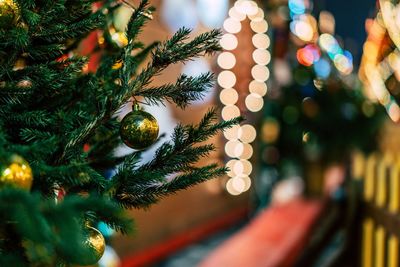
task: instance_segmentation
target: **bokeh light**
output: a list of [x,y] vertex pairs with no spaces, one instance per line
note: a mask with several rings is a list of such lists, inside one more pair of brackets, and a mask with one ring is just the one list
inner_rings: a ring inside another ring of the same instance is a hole
[[234,73],[232,71],[224,70],[226,71],[222,71],[218,76],[218,78],[217,80],[219,85],[223,88],[231,88],[235,85],[236,81],[236,77]]
[[220,42],[221,47],[226,50],[233,50],[237,48],[238,42],[238,41],[235,35],[227,33],[228,34],[225,34],[221,37]]
[[239,139],[243,142],[246,143],[252,143],[256,138],[257,134],[256,130],[253,125],[247,124],[246,124],[241,126],[238,132]]
[[269,51],[265,49],[256,49],[253,53],[252,55],[254,62],[260,65],[267,65],[270,63],[271,59],[271,55]]
[[221,114],[223,119],[226,120],[230,120],[235,118],[236,117],[240,116],[240,111],[238,107],[234,105],[226,105],[222,110]]
[[238,157],[241,159],[245,159],[247,160],[251,158],[253,154],[253,147],[249,144],[245,143],[244,145],[243,143],[243,151],[241,155]]
[[314,70],[318,78],[319,77],[324,79],[328,78],[331,72],[331,66],[329,62],[325,59],[321,58],[321,59],[314,63]]
[[249,85],[249,89],[250,93],[256,94],[262,97],[262,96],[266,95],[267,91],[267,86],[265,82],[261,82],[254,80],[252,81],[251,81]]
[[257,21],[252,21],[250,22],[250,26],[253,31],[257,33],[263,33],[267,32],[268,28],[268,23],[264,20],[258,21],[260,20],[255,20]]
[[230,179],[229,179],[226,184],[226,189],[228,193],[235,196],[235,195],[239,195],[243,192],[241,191],[235,190],[237,189],[233,186],[232,181],[234,180]]
[[291,13],[294,14],[298,15],[303,14],[306,12],[306,8],[304,0],[289,0],[288,2],[288,6],[290,10]]
[[235,66],[236,62],[236,59],[234,55],[230,52],[224,51],[226,52],[223,52],[218,56],[217,61],[218,65],[223,69],[231,69]]
[[237,33],[241,31],[241,25],[240,21],[237,20],[232,18],[229,18],[224,21],[223,26],[224,30],[228,32],[229,33]]
[[248,95],[245,100],[245,104],[248,110],[253,112],[257,112],[261,110],[263,108],[264,102],[263,98],[261,96],[252,93]]
[[268,80],[270,75],[269,69],[266,66],[262,65],[255,65],[251,70],[252,78],[253,76],[254,80],[261,82],[264,82]]
[[257,48],[260,49],[267,49],[270,45],[270,41],[269,37],[266,34],[260,33],[253,35],[252,40],[253,45]]
[[239,137],[239,132],[240,126],[238,125],[236,125],[230,128],[225,130],[223,134],[224,134],[225,138],[229,140],[238,139]]
[[236,90],[232,88],[225,88],[227,89],[223,89],[220,93],[220,100],[222,104],[227,105],[235,105],[238,100],[239,96]]
[[[227,33],[223,35],[220,44],[225,51],[219,55],[217,60],[218,66],[224,70],[220,72],[217,79],[218,83],[222,89],[219,96],[221,102],[224,106],[221,113],[223,119],[227,120],[241,115],[241,111],[236,105],[240,97],[238,93],[234,87],[236,83],[235,66],[240,63],[234,53],[228,51],[236,49],[238,45],[238,41],[235,35],[241,31],[242,27],[242,23],[247,17],[250,21],[250,27],[254,33],[251,40],[255,50],[251,53],[255,64],[251,69],[251,75],[253,79],[249,82],[248,95],[244,98],[245,110],[242,111],[258,112],[263,108],[264,104],[263,96],[267,93],[267,86],[266,82],[270,76],[270,71],[267,66],[271,60],[271,55],[268,49],[270,46],[270,38],[266,33],[268,30],[268,23],[264,17],[264,11],[259,7],[255,1],[243,0],[237,0],[232,8],[228,10],[229,17],[223,22],[223,28]],[[224,131],[224,136],[228,140],[225,146],[225,152],[228,157],[241,159],[240,161],[234,160],[228,160],[226,166],[231,169],[228,174],[231,177],[226,184],[226,188],[229,193],[233,195],[238,195],[248,190],[251,185],[251,180],[249,176],[252,171],[252,166],[249,160],[253,154],[253,148],[250,144],[257,138],[257,132],[253,125],[246,124],[241,126],[235,127]]]

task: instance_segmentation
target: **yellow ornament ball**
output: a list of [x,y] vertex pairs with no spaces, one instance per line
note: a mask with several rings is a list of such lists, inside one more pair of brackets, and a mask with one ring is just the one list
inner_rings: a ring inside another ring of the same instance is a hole
[[108,34],[109,34],[110,41],[112,44],[113,45],[118,48],[122,48],[128,45],[128,39],[126,33],[122,31],[117,31],[114,27],[110,26]]
[[19,9],[16,3],[12,0],[0,0],[0,28],[4,28],[9,27],[17,21],[19,17]]
[[14,154],[1,164],[0,169],[0,188],[8,185],[27,190],[29,191],[32,187],[33,177],[32,170],[27,161],[23,159],[23,158],[19,156]]
[[159,126],[157,120],[150,114],[144,111],[139,110],[139,106],[135,105],[134,110],[126,115],[121,122],[120,127],[120,135],[122,140],[125,144],[131,148],[135,149],[140,150],[144,149],[152,145],[157,140],[159,132]]
[[105,240],[102,234],[96,229],[90,226],[87,226],[87,238],[84,242],[85,246],[89,247],[89,253],[86,258],[81,260],[83,261],[79,264],[83,266],[92,265],[96,264],[101,258],[103,256],[105,249],[106,245]]

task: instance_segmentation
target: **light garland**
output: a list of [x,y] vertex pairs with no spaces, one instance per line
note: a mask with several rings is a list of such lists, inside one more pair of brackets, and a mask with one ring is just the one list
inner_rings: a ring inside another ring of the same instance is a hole
[[[224,120],[228,120],[241,115],[242,112],[237,105],[239,98],[239,94],[235,88],[237,79],[233,70],[234,66],[241,63],[232,51],[238,47],[238,40],[236,36],[242,29],[242,21],[249,17],[250,22],[250,27],[254,33],[252,37],[252,43],[255,49],[251,55],[255,63],[251,70],[252,79],[248,87],[248,92],[244,102],[247,111],[252,112],[258,112],[264,107],[264,97],[267,92],[267,87],[266,82],[269,78],[270,72],[267,66],[271,59],[271,55],[268,49],[270,45],[270,39],[266,33],[268,29],[268,24],[264,17],[264,12],[254,1],[242,0],[238,0],[229,11],[229,16],[224,22],[223,27],[226,32],[222,37],[220,44],[224,50],[218,57],[217,62],[219,67],[224,70],[219,73],[217,81],[222,90],[219,97],[221,102],[224,106],[221,115]],[[230,170],[227,175],[231,178],[226,182],[226,188],[229,193],[233,195],[238,195],[250,189],[251,183],[250,174],[252,173],[253,167],[249,160],[253,154],[253,148],[251,144],[257,137],[257,132],[253,125],[249,124],[245,124],[241,126],[236,126],[224,132],[224,136],[228,140],[225,146],[225,153],[231,159],[225,164]]]
[[[288,6],[292,20],[290,24],[290,31],[300,40],[307,45],[298,50],[296,55],[299,63],[305,66],[314,66],[315,73],[321,78],[327,78],[330,73],[326,74],[327,68],[320,69],[321,64],[326,65],[327,61],[321,55],[321,50],[327,53],[328,56],[339,73],[343,75],[348,75],[352,73],[353,69],[353,58],[350,52],[342,49],[339,44],[339,43],[333,35],[334,31],[334,19],[332,15],[326,11],[322,11],[319,18],[319,22],[309,13],[312,5],[310,0],[288,0]],[[322,34],[318,34],[320,29]]]
[[[389,91],[384,82],[395,72],[397,72],[400,65],[400,53],[398,48],[396,48],[388,54],[385,58],[381,59],[381,47],[384,43],[386,36],[386,32],[391,32],[390,37],[397,35],[392,33],[396,31],[391,24],[383,25],[376,18],[371,24],[367,41],[365,42],[364,47],[363,55],[361,63],[359,75],[365,86],[369,91],[366,92],[371,99],[377,99],[385,108],[391,120],[395,122],[400,122],[400,108],[396,101]],[[378,13],[378,17],[387,17],[390,15]],[[387,7],[386,7],[381,10],[387,12],[388,12]],[[383,2],[381,6],[385,6]]]

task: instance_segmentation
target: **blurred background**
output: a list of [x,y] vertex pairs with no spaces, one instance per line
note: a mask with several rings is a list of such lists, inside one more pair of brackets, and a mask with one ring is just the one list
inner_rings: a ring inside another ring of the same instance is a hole
[[[193,36],[215,28],[222,28],[221,52],[213,56],[202,58],[169,68],[154,83],[169,83],[182,72],[193,77],[209,71],[215,72],[215,87],[205,95],[204,101],[197,102],[184,110],[176,109],[173,105],[145,107],[159,120],[160,132],[169,136],[177,123],[196,123],[211,106],[219,107],[221,121],[241,115],[246,118],[245,122],[212,139],[219,149],[206,161],[221,163],[230,169],[226,177],[208,182],[167,198],[146,210],[130,210],[136,224],[136,232],[129,236],[120,236],[103,225],[98,226],[108,240],[108,248],[98,266],[222,267],[325,266],[399,266],[400,180],[399,150],[400,88],[398,67],[400,63],[400,7],[396,1],[384,0],[335,0],[268,0],[258,1],[236,0],[154,0],[150,2],[157,10],[141,36],[144,43],[167,39],[181,27],[193,28]],[[124,45],[123,31],[133,9],[127,5],[118,9],[110,34],[117,45]],[[98,35],[93,35],[82,45],[82,51],[91,55],[91,64],[96,65],[96,56],[90,49],[92,42],[102,42]],[[155,151],[155,147],[146,152],[149,156]],[[118,153],[126,153],[125,147]]]

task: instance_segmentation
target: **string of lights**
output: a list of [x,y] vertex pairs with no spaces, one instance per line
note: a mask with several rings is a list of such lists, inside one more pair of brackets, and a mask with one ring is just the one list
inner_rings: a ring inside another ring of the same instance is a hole
[[[400,80],[397,74],[400,64],[400,54],[399,50],[400,44],[400,27],[394,22],[398,20],[398,7],[394,6],[390,1],[379,0],[381,9],[376,18],[369,25],[367,42],[365,42],[362,60],[359,73],[361,81],[363,81],[367,91],[367,95],[372,99],[378,100],[380,104],[384,106],[391,120],[395,122],[400,121],[400,108],[394,97],[390,93],[390,91],[387,87],[386,82],[394,73],[397,80]],[[389,45],[390,41],[394,43],[394,47]],[[383,53],[387,55],[382,57]]]
[[341,75],[348,75],[352,73],[353,69],[353,58],[351,53],[341,48],[339,43],[334,36],[335,21],[333,15],[325,11],[320,12],[319,19],[317,22],[316,18],[309,13],[312,8],[312,2],[308,0],[288,0],[288,6],[291,19],[290,26],[290,30],[301,42],[307,44],[303,47],[298,49],[296,57],[299,63],[305,66],[313,66],[315,72],[319,77],[324,79],[328,77],[331,71],[330,68],[329,63],[326,58],[321,56],[322,52],[325,52]]
[[[238,0],[229,11],[229,16],[224,22],[223,27],[226,33],[222,37],[220,44],[224,50],[218,57],[217,61],[218,65],[222,70],[217,77],[218,84],[222,89],[219,96],[221,102],[224,106],[221,115],[224,120],[228,120],[241,115],[246,112],[258,112],[264,107],[264,97],[267,92],[267,85],[266,83],[270,76],[270,72],[267,66],[271,59],[271,55],[268,49],[270,45],[270,39],[266,33],[269,27],[268,23],[265,19],[263,10],[253,1],[243,0]],[[233,195],[238,195],[248,190],[251,185],[251,181],[250,176],[253,169],[250,159],[253,154],[253,149],[252,144],[257,136],[256,128],[250,124],[243,125],[234,127],[224,132],[224,135],[227,140],[225,147],[225,153],[230,160],[227,161],[226,165],[230,170],[228,174],[230,178],[226,184],[226,188],[229,193]],[[240,66],[242,62],[235,52],[239,42],[236,35],[242,31],[242,24],[249,21],[251,29],[253,33],[252,38],[252,42],[254,49],[252,56],[254,63],[250,74],[252,78],[248,86],[244,103],[244,108],[240,109],[238,103],[240,96],[236,87],[237,82],[237,74],[232,70],[236,66]]]

